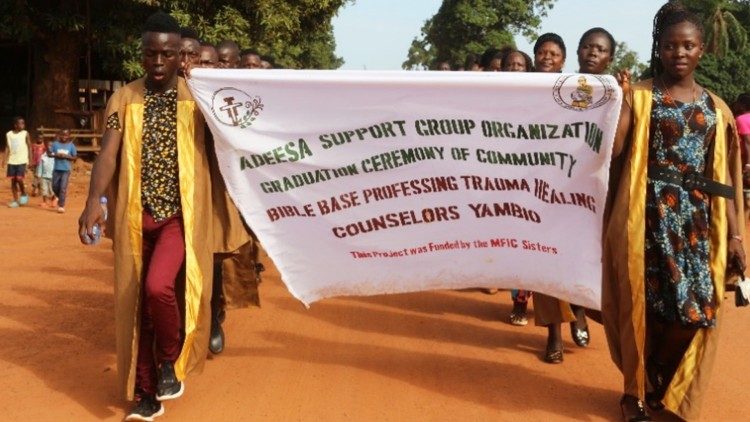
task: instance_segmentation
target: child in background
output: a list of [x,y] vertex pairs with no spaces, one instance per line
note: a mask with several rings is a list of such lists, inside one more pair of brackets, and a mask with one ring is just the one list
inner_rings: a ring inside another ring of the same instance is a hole
[[[43,202],[39,205],[43,208],[56,208],[56,198],[53,189],[53,185],[52,181],[53,177],[55,162],[56,159],[44,152],[40,158],[39,166],[38,164],[35,176],[40,180],[40,190],[43,200]],[[50,140],[45,139],[43,144],[45,152],[50,149]]]
[[47,149],[42,137],[36,137],[31,146],[31,156],[30,169],[33,175],[32,188],[31,196],[35,197],[40,194],[41,184],[41,179],[37,175],[37,170],[41,160]]
[[9,208],[17,208],[28,203],[28,197],[25,190],[24,180],[26,169],[30,157],[30,144],[29,135],[25,128],[25,120],[21,117],[15,117],[14,122],[13,129],[7,132],[6,137],[5,162],[7,165],[7,176],[11,181],[11,188],[13,196],[13,201],[7,204]]
[[70,173],[72,168],[72,162],[76,160],[77,156],[77,150],[70,137],[70,132],[67,128],[61,131],[59,139],[53,142],[47,154],[55,158],[54,168],[52,180],[53,180],[53,190],[58,199],[58,213],[65,213],[66,196]]

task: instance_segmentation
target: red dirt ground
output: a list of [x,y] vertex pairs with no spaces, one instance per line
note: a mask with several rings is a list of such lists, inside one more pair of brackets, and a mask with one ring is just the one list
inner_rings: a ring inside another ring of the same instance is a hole
[[[229,311],[225,327],[228,339],[226,352],[208,361],[204,373],[188,378],[184,397],[167,405],[163,421],[306,420],[316,421],[415,420],[443,421],[506,420],[543,421],[579,420],[592,421],[619,420],[620,376],[610,360],[601,327],[592,322],[592,345],[587,349],[577,348],[565,333],[565,364],[550,366],[539,359],[545,340],[545,330],[531,326],[515,327],[505,323],[511,305],[507,292],[492,296],[476,292],[441,291],[377,297],[324,300],[307,310],[288,294],[271,262],[265,257],[266,272],[261,289],[262,307]],[[37,208],[38,198],[22,209],[0,208],[0,416],[1,420],[121,420],[128,406],[115,390],[115,372],[112,257],[108,240],[91,248],[78,243],[75,224],[82,208],[88,176],[77,172],[72,180],[68,212],[62,215]],[[746,407],[748,399],[750,309],[738,309],[728,302],[717,365],[705,404],[704,421],[750,421]],[[3,204],[10,195],[5,179],[0,194]]]

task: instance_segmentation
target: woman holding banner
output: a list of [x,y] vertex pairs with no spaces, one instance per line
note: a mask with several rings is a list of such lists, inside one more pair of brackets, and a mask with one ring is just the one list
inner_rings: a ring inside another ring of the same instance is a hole
[[[568,304],[557,299],[537,292],[533,295],[535,316],[535,325],[547,327],[548,331],[547,343],[543,360],[548,363],[557,364],[563,362],[563,347],[561,333],[561,324],[567,322],[574,322],[576,318]],[[538,38],[534,46],[534,63],[535,71],[540,72],[558,73],[562,71],[566,56],[566,48],[563,40],[559,35],[552,33],[545,33]]]
[[630,86],[627,71],[617,76],[625,95],[613,152],[613,196],[605,218],[603,319],[612,358],[624,375],[624,394],[620,403],[625,421],[651,421],[643,405],[643,399],[653,410],[666,409],[682,418],[692,420],[698,417],[701,397],[709,377],[715,353],[725,281],[731,274],[744,270],[743,227],[736,223],[742,212],[739,144],[731,112],[722,100],[697,84],[693,74],[703,53],[703,27],[701,21],[678,2],[672,1],[663,6],[654,19],[652,59],[652,79]]
[[[547,344],[543,358],[545,362],[555,364],[563,362],[563,348],[561,332],[561,324],[569,321],[573,340],[579,347],[586,347],[589,343],[590,338],[584,308],[569,304],[552,297],[538,293],[534,293],[535,325],[540,326],[546,326],[548,330]],[[611,63],[614,53],[615,45],[613,37],[605,30],[601,28],[594,28],[584,33],[579,43],[577,53],[581,73],[601,74],[605,72]],[[534,47],[535,70],[542,72],[560,72],[564,66],[565,54],[565,46],[563,40],[556,34],[547,33],[541,36],[537,41]]]

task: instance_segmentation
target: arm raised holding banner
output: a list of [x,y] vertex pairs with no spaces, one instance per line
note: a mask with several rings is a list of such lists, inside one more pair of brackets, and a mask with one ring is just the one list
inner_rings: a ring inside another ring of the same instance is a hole
[[613,160],[619,157],[622,152],[629,137],[631,129],[632,113],[631,103],[628,100],[631,88],[630,83],[631,75],[628,69],[618,71],[616,78],[623,92],[623,99],[617,128],[614,141],[612,154]]

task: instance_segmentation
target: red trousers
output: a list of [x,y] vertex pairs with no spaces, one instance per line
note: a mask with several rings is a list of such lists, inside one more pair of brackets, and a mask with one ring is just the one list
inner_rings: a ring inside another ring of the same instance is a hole
[[141,393],[150,395],[156,393],[157,377],[157,364],[166,361],[174,362],[179,355],[181,346],[180,332],[181,328],[181,319],[175,291],[176,278],[183,264],[185,257],[185,245],[182,215],[177,214],[157,223],[148,212],[144,211],[142,228],[143,246],[143,278],[140,337],[136,373],[136,388]]

